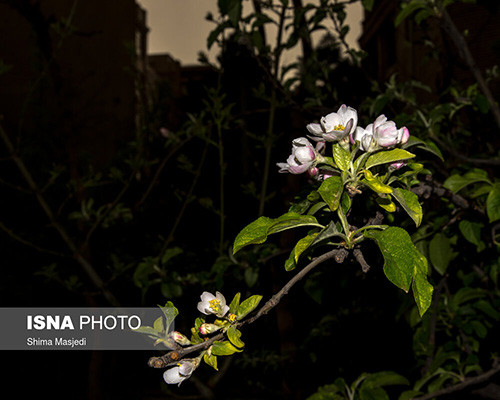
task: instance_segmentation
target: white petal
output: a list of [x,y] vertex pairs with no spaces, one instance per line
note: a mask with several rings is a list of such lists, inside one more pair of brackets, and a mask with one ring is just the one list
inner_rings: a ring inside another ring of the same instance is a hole
[[208,303],[204,302],[199,302],[197,305],[197,309],[202,313],[206,315],[209,315],[206,310],[208,305]]
[[339,125],[343,123],[342,119],[340,115],[336,113],[331,113],[329,114],[323,118],[324,123],[327,128],[329,128],[325,131],[328,132],[332,131],[334,127]]
[[320,135],[324,132],[323,131],[320,124],[315,123],[311,123],[306,126],[307,130],[311,133],[315,135]]
[[216,298],[213,294],[210,293],[205,291],[206,292],[203,292],[201,296],[200,295],[202,301],[207,302],[208,302]]
[[180,384],[187,377],[182,377],[179,373],[179,367],[174,367],[170,369],[169,369],[164,372],[163,377],[164,379],[167,384]]
[[223,306],[227,303],[226,302],[225,297],[219,292],[217,290],[216,295],[216,299],[220,301],[222,307]]
[[292,145],[298,147],[312,147],[312,146],[308,139],[307,139],[303,137],[299,137],[301,138],[297,138],[292,141]]

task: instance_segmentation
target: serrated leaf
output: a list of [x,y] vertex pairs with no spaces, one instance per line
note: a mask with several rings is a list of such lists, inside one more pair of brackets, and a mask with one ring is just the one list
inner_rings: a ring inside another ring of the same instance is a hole
[[232,325],[227,331],[227,336],[229,340],[232,344],[238,348],[242,348],[245,346],[244,342],[240,339],[241,335],[241,333],[236,327],[236,325]]
[[350,158],[351,154],[345,149],[337,143],[335,143],[332,147],[332,151],[334,160],[336,165],[337,165],[340,170],[345,172],[349,171],[350,163]]
[[432,264],[437,271],[443,276],[447,269],[452,257],[452,251],[450,243],[448,239],[445,235],[441,233],[436,233],[429,243],[429,257]]
[[368,169],[375,166],[410,159],[415,157],[415,154],[409,152],[405,150],[398,148],[390,150],[383,150],[373,154],[367,159],[364,168]]
[[267,238],[267,229],[273,224],[273,219],[263,216],[261,216],[256,220],[251,223],[241,230],[235,239],[233,246],[233,254],[235,254],[238,250],[247,245],[254,244],[260,244],[265,242]]
[[243,318],[255,309],[261,301],[262,297],[261,295],[254,295],[241,302],[241,303],[237,309],[237,319],[239,320]]
[[340,201],[343,190],[343,186],[341,178],[338,176],[330,177],[323,181],[318,191],[322,198],[330,208],[331,211],[335,211],[339,206]]
[[242,350],[243,349],[239,349],[234,346],[228,341],[221,342],[219,341],[215,341],[212,346],[212,350],[211,351],[213,355],[220,356],[225,356],[233,354],[237,352],[241,352]]
[[399,203],[408,214],[415,223],[417,227],[421,225],[423,213],[422,208],[419,202],[418,196],[412,192],[404,189],[397,188],[393,191],[392,195]]
[[397,227],[390,227],[384,230],[368,230],[364,232],[365,237],[376,241],[381,251],[384,258],[384,272],[387,278],[394,284],[406,292],[408,292],[411,286],[420,316],[422,316],[429,307],[431,302],[433,289],[427,280],[428,267],[426,258],[422,255],[414,245],[409,235],[404,229]]

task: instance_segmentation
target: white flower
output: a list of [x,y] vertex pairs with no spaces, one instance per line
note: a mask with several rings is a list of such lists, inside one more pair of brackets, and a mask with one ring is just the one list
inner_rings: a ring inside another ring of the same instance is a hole
[[348,135],[352,134],[355,130],[357,125],[358,119],[357,111],[354,109],[343,104],[336,113],[331,113],[321,118],[319,124],[315,123],[308,124],[306,129],[315,136],[310,139],[317,141],[339,141]]
[[355,131],[351,136],[351,141],[354,143],[359,140],[360,144],[360,148],[364,151],[371,151],[386,147],[392,147],[398,144],[403,144],[407,142],[410,136],[409,131],[406,127],[399,128],[398,130],[394,121],[388,121],[385,115],[380,115],[373,124],[370,124],[364,129],[358,126]]
[[163,375],[164,380],[168,384],[176,384],[180,385],[184,380],[189,378],[197,367],[199,363],[199,359],[186,359],[179,362],[176,367],[171,368],[165,371]]
[[286,163],[277,163],[277,165],[280,169],[279,173],[285,173],[300,174],[305,172],[315,166],[316,162],[323,158],[321,157],[315,149],[313,145],[305,138],[301,137],[292,141],[292,154],[288,158]]
[[205,292],[200,296],[202,301],[198,303],[197,307],[200,312],[206,315],[214,314],[221,319],[229,310],[229,305],[227,307],[225,297],[221,293],[217,291],[215,296],[208,292]]

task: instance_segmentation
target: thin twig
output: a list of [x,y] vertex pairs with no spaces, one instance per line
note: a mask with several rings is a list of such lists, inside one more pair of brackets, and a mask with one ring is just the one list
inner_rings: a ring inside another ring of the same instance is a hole
[[500,108],[497,104],[484,78],[471,53],[466,41],[445,9],[440,12],[439,18],[445,30],[451,38],[463,60],[464,60],[472,73],[489,104],[498,128],[500,129]]
[[[258,311],[254,316],[238,323],[238,327],[253,323],[262,316],[266,314],[276,306],[278,305],[280,301],[298,281],[302,279],[314,268],[318,265],[332,258],[338,263],[342,263],[349,252],[343,248],[332,250],[316,258],[312,261],[285,284],[281,290],[271,297]],[[208,349],[214,342],[223,339],[226,333],[220,333],[203,342],[182,349],[178,349],[158,357],[151,357],[148,362],[149,366],[155,368],[164,368],[175,364],[182,358],[191,353]]]
[[457,384],[444,388],[420,397],[415,397],[409,400],[430,400],[434,398],[439,396],[446,395],[460,391],[472,385],[475,385],[487,381],[494,375],[500,371],[500,364],[498,359],[495,359],[492,368],[486,372],[477,376],[465,379],[461,382]]
[[4,143],[12,159],[16,165],[28,186],[35,196],[40,206],[48,218],[51,226],[56,230],[86,274],[97,289],[99,289],[109,303],[114,306],[118,306],[120,304],[111,291],[106,287],[104,282],[89,261],[83,257],[74,241],[70,237],[64,228],[55,219],[52,209],[48,204],[23,161],[17,154],[12,143],[1,125],[0,126],[0,137]]

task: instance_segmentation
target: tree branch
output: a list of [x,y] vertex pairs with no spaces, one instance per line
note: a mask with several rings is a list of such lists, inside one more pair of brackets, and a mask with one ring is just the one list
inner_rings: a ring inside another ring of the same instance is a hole
[[0,137],[4,143],[12,159],[18,168],[21,174],[28,185],[29,189],[33,192],[40,206],[48,218],[52,227],[54,227],[73,255],[73,256],[80,265],[85,273],[91,281],[94,286],[99,289],[109,303],[114,306],[118,306],[119,302],[111,292],[110,290],[105,287],[105,284],[92,265],[83,257],[74,241],[70,237],[66,231],[56,220],[51,208],[41,193],[41,192],[23,161],[16,153],[12,143],[1,125],[0,126]]
[[453,393],[460,391],[472,385],[478,384],[487,381],[494,375],[500,371],[500,366],[499,359],[495,359],[492,368],[486,372],[477,376],[469,378],[465,378],[462,382],[436,391],[423,396],[416,397],[409,400],[430,400],[436,397]]
[[449,15],[447,11],[443,9],[439,17],[445,30],[453,41],[460,55],[466,63],[478,83],[478,85],[488,101],[496,123],[498,128],[500,129],[500,108],[496,103],[494,98],[479,68],[476,63],[464,38]]
[[[276,306],[278,305],[280,301],[298,281],[302,279],[314,268],[318,265],[332,258],[338,263],[342,263],[348,254],[346,249],[342,248],[332,250],[316,258],[312,261],[285,284],[281,290],[274,295],[259,310],[254,316],[238,323],[238,327],[253,323],[262,316],[266,314]],[[178,348],[158,357],[151,357],[148,362],[149,366],[155,368],[164,368],[176,364],[181,359],[190,353],[208,349],[214,342],[223,339],[226,333],[220,333],[203,342],[184,348]]]

